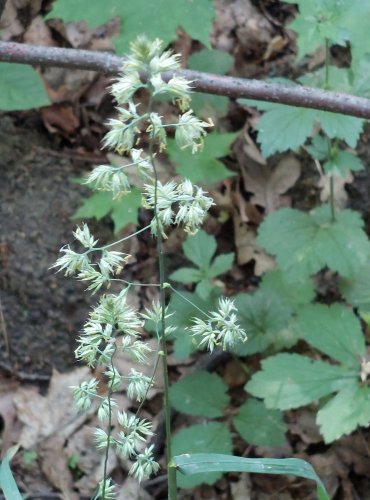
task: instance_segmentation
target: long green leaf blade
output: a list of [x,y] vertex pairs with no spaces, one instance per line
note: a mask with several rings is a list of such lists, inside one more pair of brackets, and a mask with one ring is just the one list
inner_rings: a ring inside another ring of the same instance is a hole
[[293,475],[315,481],[317,485],[317,493],[319,500],[330,500],[330,499],[322,482],[311,465],[307,462],[301,459],[292,458],[284,459],[254,458],[245,458],[219,454],[214,454],[201,453],[197,454],[186,454],[173,457],[173,460],[176,467],[182,474],[189,475],[210,472],[243,472],[267,474],[280,474]]
[[18,451],[18,446],[12,446],[6,453],[1,463],[0,468],[0,488],[3,492],[6,499],[9,500],[22,500],[22,497],[20,493],[14,478],[9,464],[14,455]]

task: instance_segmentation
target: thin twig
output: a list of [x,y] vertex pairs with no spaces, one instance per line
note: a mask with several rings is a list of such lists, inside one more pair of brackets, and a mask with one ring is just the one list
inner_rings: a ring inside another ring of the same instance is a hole
[[3,311],[1,299],[0,300],[0,327],[4,342],[5,348],[7,355],[8,358],[10,358],[9,338],[8,337],[6,325],[4,316]]
[[[190,70],[184,70],[177,73],[191,81],[194,91],[226,96],[232,98],[249,98],[257,100],[323,110],[370,119],[370,100],[360,97],[298,85],[293,86],[271,83],[255,80],[216,75]],[[53,66],[97,71],[108,74],[115,75],[121,70],[124,59],[111,53],[72,49],[37,46],[12,42],[0,42],[0,61],[43,66]],[[163,78],[167,81],[173,76],[172,72],[162,74]]]

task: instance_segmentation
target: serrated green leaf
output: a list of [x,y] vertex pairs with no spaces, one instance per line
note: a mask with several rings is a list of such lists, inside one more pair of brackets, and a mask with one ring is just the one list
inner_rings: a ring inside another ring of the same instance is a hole
[[310,145],[305,146],[305,148],[309,153],[312,157],[320,161],[325,160],[328,156],[329,152],[328,151],[329,147],[328,146],[328,140],[318,133],[312,140],[312,144]]
[[280,268],[288,274],[288,278],[293,281],[304,281],[308,276],[317,272],[326,266],[345,277],[351,277],[366,262],[370,252],[370,243],[363,229],[363,222],[359,214],[350,210],[337,211],[335,223],[331,221],[330,207],[324,205],[309,213],[305,213],[289,208],[283,208],[269,215],[260,226],[257,242],[270,253],[276,256]]
[[321,361],[315,361],[307,357],[296,354],[281,353],[262,361],[262,370],[256,373],[246,385],[246,390],[252,395],[263,399],[268,408],[276,408],[283,410],[297,408],[317,400],[322,397],[345,388],[357,375],[351,373],[343,367],[329,364]]
[[32,109],[50,105],[50,101],[46,93],[44,86],[40,77],[30,66],[20,64],[0,62],[0,110],[5,111],[11,111]]
[[[206,49],[194,53],[189,57],[188,64],[190,70],[203,71],[215,74],[225,74],[233,66],[233,57],[229,54],[225,52],[213,49]],[[207,118],[215,111],[217,115],[222,116],[226,114],[229,101],[227,97],[201,93],[194,93],[192,96],[191,106],[197,115]]]
[[364,120],[359,118],[321,110],[317,113],[316,117],[322,128],[331,139],[343,139],[347,144],[353,148],[355,148],[358,140],[363,128]]
[[271,290],[259,290],[253,294],[238,294],[235,299],[235,304],[238,310],[238,318],[243,329],[247,332],[248,338],[247,342],[237,345],[234,351],[236,354],[245,356],[259,352],[262,352],[271,346],[283,347],[284,346],[289,347],[297,341],[297,337],[294,332],[289,329],[292,313],[291,307],[278,296],[278,294]]
[[258,140],[261,145],[262,153],[266,158],[277,152],[283,152],[290,149],[295,150],[305,143],[306,139],[311,136],[315,120],[317,115],[317,111],[306,108],[301,108],[283,105],[275,105],[276,107],[265,113],[261,118],[257,126],[258,132]]
[[[240,99],[239,102],[256,108],[265,111],[257,126],[258,132],[258,140],[261,145],[262,154],[267,157],[277,152],[283,152],[290,149],[295,150],[304,144],[311,135],[315,126],[319,123],[324,132],[331,138],[341,139],[345,141],[352,147],[356,146],[359,136],[363,128],[364,120],[359,118],[339,114],[326,111],[301,108],[273,103],[264,103],[251,100]],[[329,89],[348,93],[354,93],[354,85],[352,85],[348,70],[331,67],[330,72],[332,84]],[[326,88],[325,75],[323,69],[306,75],[298,79],[300,83],[311,87]],[[268,81],[281,83],[292,86],[297,86],[295,82],[279,79],[272,79]]]
[[295,20],[291,23],[289,27],[297,32],[298,58],[302,58],[306,54],[312,52],[322,45],[325,45],[326,40],[339,45],[344,45],[349,38],[344,28],[344,24],[343,19],[345,14],[349,9],[349,5],[343,1],[333,0],[308,0],[304,2],[298,2],[300,11]]
[[202,42],[205,46],[210,47],[209,36],[212,26],[212,22],[214,15],[213,3],[208,0],[198,0],[194,2],[190,0],[158,0],[154,2],[146,0],[137,0],[133,2],[123,2],[119,0],[106,0],[102,2],[91,2],[91,0],[57,0],[53,5],[52,11],[48,14],[48,18],[60,18],[67,22],[85,20],[91,28],[99,26],[116,16],[120,17],[121,23],[120,34],[115,40],[116,47],[118,52],[127,52],[131,41],[144,32],[150,39],[159,38],[164,41],[165,45],[177,38],[176,30],[181,26],[191,37]]
[[186,257],[198,267],[201,269],[208,269],[210,265],[212,258],[216,251],[217,244],[215,238],[211,235],[200,229],[195,235],[189,235],[183,244],[183,250]]
[[310,303],[315,298],[315,291],[312,279],[308,278],[303,282],[292,285],[287,279],[286,273],[280,270],[277,270],[271,271],[265,273],[262,278],[259,289],[267,292],[271,290],[279,294],[280,299],[284,300],[289,305],[294,309],[295,309],[302,305]]
[[22,496],[18,488],[10,467],[10,462],[13,457],[18,450],[19,446],[14,446],[8,449],[3,458],[0,465],[0,490],[2,490],[6,499],[17,500],[22,500]]
[[227,155],[230,151],[231,145],[237,137],[238,133],[232,133],[220,134],[216,132],[212,132],[205,137],[203,150],[195,155],[188,150],[183,150],[178,147],[174,139],[169,139],[167,150],[170,159],[174,164],[178,173],[195,183],[202,183],[207,185],[211,185],[235,174],[226,168],[217,158],[221,158]]
[[[232,451],[232,443],[230,431],[225,424],[216,422],[210,422],[189,427],[178,432],[173,438],[172,444],[173,454],[178,455],[185,453],[197,453],[206,450],[212,453],[222,453],[231,455]],[[186,476],[179,472],[177,474],[177,478],[178,486],[182,488],[191,488],[203,483],[209,484],[213,484],[221,477],[222,473],[218,472],[204,472],[190,476]]]
[[197,454],[187,454],[173,457],[173,460],[176,467],[184,474],[202,474],[209,471],[232,472],[242,472],[268,474],[280,474],[293,475],[310,479],[315,481],[317,485],[318,500],[330,500],[323,484],[311,465],[307,462],[301,459],[289,458],[290,459],[250,458],[239,457],[210,453],[199,453]]
[[286,426],[283,420],[281,412],[278,410],[267,409],[263,402],[251,398],[239,408],[238,415],[233,418],[233,423],[237,430],[246,442],[258,446],[280,446],[284,444],[285,440]]
[[344,435],[353,432],[359,426],[367,427],[370,422],[370,388],[367,386],[360,387],[356,382],[340,391],[323,406],[319,411],[317,415],[317,422],[324,437],[326,443],[330,443]]
[[298,320],[305,340],[313,346],[334,359],[350,367],[359,368],[359,360],[365,353],[365,345],[364,338],[359,320],[349,309],[342,305],[336,304],[329,307],[322,304],[312,304],[301,309],[298,314]]
[[363,313],[370,313],[370,264],[366,263],[351,279],[341,279],[339,285],[341,293],[349,303],[359,308]]
[[350,171],[359,171],[365,169],[360,159],[355,155],[347,151],[338,151],[334,158],[324,163],[323,167],[325,171],[328,175],[337,175],[342,177],[346,177]]
[[230,398],[227,394],[228,387],[218,375],[204,371],[197,371],[189,375],[182,378],[170,387],[170,398],[172,406],[177,410],[183,413],[194,416],[201,416],[211,418],[222,417],[229,403]]
[[184,283],[184,284],[188,284],[195,283],[201,280],[202,276],[198,269],[185,267],[177,270],[172,273],[171,272],[170,278],[171,280]]
[[207,278],[214,278],[226,272],[231,269],[234,259],[235,255],[233,252],[226,254],[221,254],[215,257],[209,268],[207,272]]

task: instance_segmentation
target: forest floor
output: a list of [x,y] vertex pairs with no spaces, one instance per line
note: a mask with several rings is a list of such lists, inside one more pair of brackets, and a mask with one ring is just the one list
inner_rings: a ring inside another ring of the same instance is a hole
[[[88,375],[89,369],[76,364],[74,357],[75,340],[95,299],[85,293],[83,285],[50,270],[61,246],[71,241],[76,222],[71,218],[89,192],[76,181],[104,158],[98,147],[105,130],[104,123],[114,110],[105,89],[109,79],[90,72],[53,69],[43,71],[46,86],[54,104],[40,111],[0,113],[0,408],[1,446],[3,451],[16,442],[22,447],[11,463],[19,487],[32,499],[62,498],[74,500],[91,497],[102,472],[102,456],[95,450],[91,432],[97,421],[93,410],[87,415],[77,415],[72,408],[71,385],[76,385]],[[226,276],[221,285],[227,295],[254,290],[261,274],[269,265],[268,258],[254,249],[250,234],[238,230],[243,214],[258,223],[263,216],[251,203],[251,195],[241,185],[252,177],[257,186],[270,181],[269,210],[285,204],[304,209],[312,208],[322,197],[317,172],[304,155],[276,155],[266,165],[260,158],[252,130],[256,117],[247,110],[230,101],[227,115],[218,122],[223,131],[241,131],[231,153],[224,161],[238,175],[209,189],[229,217],[226,223],[220,221],[219,212],[212,213],[205,228],[216,237],[221,252],[237,251],[238,264]],[[285,413],[288,430],[286,444],[280,448],[252,447],[237,439],[234,448],[242,456],[297,457],[308,459],[318,472],[334,500],[370,500],[370,434],[366,429],[340,439],[331,445],[325,445],[316,427],[314,407]],[[290,7],[269,7],[269,2],[225,1],[216,2],[218,15],[213,34],[213,46],[233,54],[235,63],[231,74],[260,78],[267,75],[295,76],[293,37],[284,31],[282,24],[293,12]],[[180,499],[263,500],[315,499],[311,482],[290,477],[229,474],[213,485],[203,485],[180,494]],[[38,37],[68,46],[97,48],[97,38],[80,23],[71,23],[67,33],[60,24],[47,25],[40,16],[24,20],[27,2],[19,10],[15,1],[13,5],[13,22],[2,37],[42,44]],[[234,404],[242,401],[245,376],[233,358],[220,355],[213,357],[199,353],[185,360],[170,355],[172,381],[200,366],[219,372],[228,384]],[[111,456],[109,466],[115,480],[125,484],[118,498],[122,500],[158,500],[166,497],[166,479],[163,474],[140,485],[126,476],[130,464]],[[370,166],[364,171],[335,187],[343,204],[361,212],[370,231]],[[131,279],[150,282],[156,279],[154,243],[149,236],[137,236],[125,249],[135,256],[128,269]],[[160,464],[164,464],[163,450],[162,389],[159,382],[150,394],[144,411],[158,429],[155,448]],[[166,244],[169,271],[185,262],[180,255],[183,238],[174,230]],[[88,222],[101,242],[112,242],[116,237],[111,219],[106,217]],[[181,32],[175,48],[188,55],[198,45]],[[370,132],[363,133],[359,153],[366,166],[370,160]],[[154,296],[151,292],[139,290],[129,298],[138,307],[146,306]],[[186,416],[175,414],[174,429],[179,428],[187,422]],[[120,394],[119,402],[123,409],[133,409],[125,394]],[[21,9],[24,29],[12,32]],[[279,186],[269,180],[275,171],[282,173]],[[100,48],[110,47],[108,38],[99,37]],[[257,367],[260,357],[252,355],[249,364]],[[119,232],[120,237],[133,229],[132,225]],[[256,174],[257,165],[262,165],[264,175]],[[39,30],[29,29],[37,18]],[[243,30],[247,13],[249,30]],[[127,368],[129,361],[123,358],[119,360]],[[315,64],[323,63],[319,53]],[[145,214],[140,214],[141,223],[145,223]]]

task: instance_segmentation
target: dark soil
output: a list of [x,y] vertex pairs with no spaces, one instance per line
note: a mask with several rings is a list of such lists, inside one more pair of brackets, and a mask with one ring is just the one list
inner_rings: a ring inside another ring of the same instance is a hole
[[69,218],[81,202],[81,187],[71,182],[72,178],[81,176],[83,164],[53,156],[53,145],[36,116],[27,115],[28,122],[22,126],[16,126],[13,119],[8,116],[0,116],[0,261],[1,337],[0,366],[24,378],[41,377],[49,374],[53,367],[63,371],[74,364],[74,338],[87,314],[89,297],[83,292],[84,286],[71,279],[66,279],[48,268],[56,261],[60,247],[72,239],[71,233],[75,225]]

